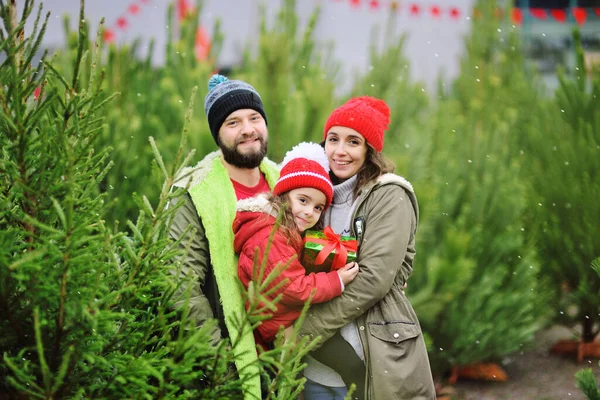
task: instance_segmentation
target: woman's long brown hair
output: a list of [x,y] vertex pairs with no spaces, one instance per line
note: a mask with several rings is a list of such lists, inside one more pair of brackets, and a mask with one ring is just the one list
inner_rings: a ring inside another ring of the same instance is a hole
[[392,162],[382,155],[382,153],[376,151],[370,144],[366,143],[367,149],[365,162],[357,174],[357,181],[353,192],[354,198],[356,198],[364,186],[373,181],[383,174],[394,172],[395,166]]
[[[356,198],[365,185],[375,180],[380,176],[386,173],[394,172],[395,168],[394,163],[389,160],[381,153],[376,151],[370,144],[366,143],[367,150],[364,164],[357,174],[357,181],[353,193],[353,197]],[[339,179],[330,170],[330,177],[334,185],[340,183]],[[326,141],[325,140],[320,143],[323,148],[325,148]]]

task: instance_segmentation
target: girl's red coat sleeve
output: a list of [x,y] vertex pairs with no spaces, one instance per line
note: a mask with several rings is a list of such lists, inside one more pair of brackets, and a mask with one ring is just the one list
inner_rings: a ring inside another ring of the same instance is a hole
[[[283,287],[281,293],[283,294],[282,303],[293,306],[302,306],[306,300],[310,297],[312,290],[317,289],[311,303],[316,303],[325,302],[342,293],[342,289],[340,279],[337,272],[331,272],[311,273],[305,276],[305,270],[298,260],[294,259],[289,265],[275,281],[278,282],[286,278],[290,281]],[[272,246],[277,248],[277,255],[273,259],[269,258],[268,263],[274,267],[278,263],[286,263],[297,252],[292,246],[285,243],[288,240],[282,235],[277,235]]]
[[[263,279],[267,277],[275,268],[279,264],[290,264],[270,284],[269,289],[287,278],[287,282],[268,298],[272,300],[281,293],[283,297],[278,304],[272,318],[263,322],[258,329],[260,336],[267,342],[273,339],[280,325],[286,327],[291,325],[299,315],[302,307],[314,289],[315,293],[311,303],[318,303],[328,301],[342,293],[341,281],[337,272],[320,273],[305,275],[305,270],[298,260],[299,255],[302,248],[302,242],[285,236],[279,230],[275,235],[267,259]],[[255,265],[260,266],[269,240],[269,236],[275,221],[273,217],[265,218],[264,213],[246,212],[238,212],[234,226],[235,239],[234,248],[239,255],[238,274],[246,289],[253,276],[253,269]],[[254,260],[257,248],[258,250],[258,260]],[[293,261],[288,261],[294,257]]]
[[[283,293],[282,303],[291,306],[302,306],[309,297],[312,290],[316,289],[315,295],[312,302],[317,303],[327,301],[341,294],[342,290],[340,279],[336,271],[305,275],[305,270],[298,260],[299,255],[302,247],[302,243],[286,237],[279,230],[275,235],[268,255],[264,274],[264,278],[279,264],[285,264],[296,255],[296,257],[281,274],[272,281],[270,288],[287,278],[288,282],[283,286],[273,296]],[[255,263],[254,258],[257,247],[259,258],[255,265],[260,265],[268,244],[269,236],[275,220],[270,223],[259,224],[248,222],[237,226],[235,241],[236,250],[240,250],[238,269],[239,275],[245,285],[248,286]],[[237,214],[240,220],[240,214],[256,214],[247,212]],[[265,216],[256,216],[260,218]]]

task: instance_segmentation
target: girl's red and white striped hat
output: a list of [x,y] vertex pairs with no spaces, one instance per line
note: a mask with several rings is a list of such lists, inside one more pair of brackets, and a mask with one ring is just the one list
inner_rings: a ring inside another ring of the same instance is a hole
[[307,187],[314,188],[322,192],[326,198],[326,203],[325,208],[329,206],[333,197],[333,185],[329,176],[329,163],[323,147],[316,143],[308,142],[302,142],[288,151],[281,164],[280,179],[276,182],[273,192],[276,196],[295,189]]

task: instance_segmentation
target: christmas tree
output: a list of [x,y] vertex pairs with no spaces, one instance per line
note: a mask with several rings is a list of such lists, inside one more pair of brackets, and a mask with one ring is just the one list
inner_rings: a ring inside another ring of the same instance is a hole
[[[589,400],[600,400],[600,389],[597,383],[593,372],[591,368],[587,368],[577,372],[575,376],[577,381],[577,384],[580,389],[587,398]],[[599,280],[600,278],[600,258],[596,258],[592,263],[592,267],[598,275]],[[599,364],[600,367],[600,361]]]
[[586,355],[600,355],[600,345],[592,343],[600,330],[600,281],[589,266],[600,252],[600,210],[597,205],[600,192],[597,177],[600,171],[600,75],[597,71],[586,71],[579,32],[574,30],[574,46],[575,68],[570,73],[559,71],[559,86],[552,101],[543,102],[527,128],[524,140],[533,156],[528,164],[528,170],[535,178],[531,180],[532,193],[531,218],[542,263],[542,272],[551,284],[553,319],[567,326],[576,326],[579,338],[590,351],[581,351],[578,342],[567,342],[557,343],[556,352],[577,352],[579,362]]
[[[76,50],[67,80],[45,56],[34,66],[31,62],[39,49],[49,16],[42,17],[42,5],[37,8],[33,32],[27,34],[23,27],[34,11],[34,1],[26,0],[20,20],[15,2],[0,1],[0,49],[4,57],[0,72],[0,149],[0,332],[0,395],[9,397],[40,398],[204,398],[227,399],[241,398],[246,375],[239,376],[231,367],[234,362],[231,342],[226,339],[215,344],[210,340],[215,320],[197,329],[189,325],[186,296],[182,308],[174,309],[179,282],[173,279],[181,254],[180,243],[168,240],[169,225],[178,207],[168,207],[169,201],[183,193],[173,189],[174,178],[193,155],[182,157],[194,108],[195,88],[183,124],[183,138],[172,164],[164,162],[153,139],[149,146],[155,158],[156,175],[161,176],[156,203],[142,195],[134,196],[138,210],[136,222],[128,221],[124,230],[109,227],[103,218],[109,206],[102,184],[111,165],[109,149],[96,147],[114,96],[103,91],[104,71],[99,68],[99,38],[89,47],[82,0]],[[295,346],[283,344],[272,352],[265,352],[252,368],[264,376],[269,398],[289,398],[303,383],[297,377],[302,357],[312,345],[304,341]],[[239,330],[247,329],[257,323],[259,316],[251,312],[238,322]],[[251,307],[263,299],[259,295],[249,298]],[[81,75],[87,64],[90,69],[85,80]]]
[[498,362],[506,355],[520,350],[532,341],[534,332],[540,327],[544,313],[543,287],[538,278],[539,264],[533,247],[528,240],[529,226],[523,223],[527,210],[527,183],[518,179],[525,154],[519,150],[517,139],[537,100],[535,81],[525,74],[516,32],[509,24],[496,18],[496,2],[480,1],[476,6],[480,16],[473,18],[471,32],[466,39],[466,51],[461,60],[460,74],[448,90],[442,90],[427,123],[418,130],[411,129],[406,133],[421,170],[413,172],[418,179],[413,180],[420,201],[421,217],[418,236],[418,255],[414,273],[408,283],[407,294],[414,306],[430,341],[429,350],[434,370],[440,374],[452,370],[451,381],[463,376],[480,379],[503,380],[507,378],[503,370],[493,367],[489,373],[481,363]]
[[[192,86],[207,81],[215,69],[215,58],[218,54],[222,38],[218,23],[212,35],[211,52],[207,58],[198,60],[195,54],[195,44],[199,21],[199,15],[202,11],[201,2],[197,2],[196,7],[179,16],[172,3],[165,18],[167,42],[165,46],[165,64],[153,65],[154,43],[138,38],[131,43],[118,47],[113,43],[107,43],[104,39],[96,42],[87,39],[82,47],[87,51],[97,44],[104,56],[97,59],[98,68],[105,70],[101,88],[107,93],[119,93],[112,102],[113,106],[98,110],[105,122],[97,140],[97,148],[110,147],[113,166],[101,182],[102,190],[107,192],[114,207],[107,208],[105,219],[110,224],[136,218],[137,206],[130,194],[144,192],[151,202],[157,202],[159,195],[158,187],[147,184],[147,166],[155,158],[147,143],[150,136],[156,137],[160,144],[166,163],[171,163],[179,145],[182,122],[180,116],[185,113]],[[194,148],[200,156],[213,150],[214,144],[207,125],[202,102],[197,101],[188,126],[190,133],[184,149],[186,153]],[[78,30],[71,30],[69,18],[64,19],[66,46],[59,51],[54,65],[65,77],[71,77],[78,44]],[[85,88],[88,83],[91,62],[89,58],[81,63],[80,74],[81,83]],[[207,88],[204,84],[200,90],[203,97]],[[154,180],[161,180],[161,175],[154,175]],[[86,37],[89,26],[85,23]],[[145,44],[147,52],[141,51]]]

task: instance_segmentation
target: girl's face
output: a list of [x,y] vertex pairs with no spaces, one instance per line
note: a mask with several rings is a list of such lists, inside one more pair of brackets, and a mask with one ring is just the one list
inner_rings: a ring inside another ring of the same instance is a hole
[[300,188],[289,191],[289,199],[291,211],[298,230],[301,233],[308,229],[312,228],[318,221],[325,207],[326,201],[326,196],[320,191],[314,188]]
[[329,162],[331,171],[341,182],[350,178],[358,173],[365,163],[367,151],[367,143],[364,137],[358,132],[351,128],[339,126],[332,126],[327,134],[325,142],[325,149]]

